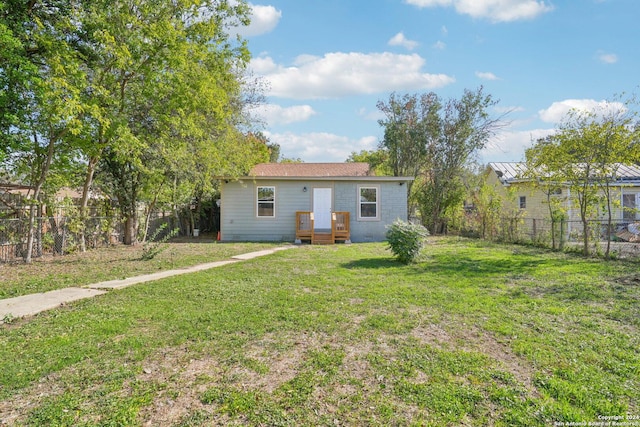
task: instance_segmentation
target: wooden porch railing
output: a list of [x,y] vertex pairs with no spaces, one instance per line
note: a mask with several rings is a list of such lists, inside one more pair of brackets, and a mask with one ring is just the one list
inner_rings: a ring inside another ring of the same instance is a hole
[[296,211],[296,243],[300,243],[304,240],[313,241],[314,229],[314,216],[313,212]]
[[332,212],[331,229],[329,233],[325,230],[319,231],[315,231],[314,216],[313,212],[299,211],[296,214],[296,243],[300,243],[304,240],[314,244],[332,244],[338,241],[343,241],[350,244],[350,216],[349,212]]
[[333,238],[334,242],[337,241],[343,241],[346,243],[350,243],[350,212],[332,212],[332,224]]

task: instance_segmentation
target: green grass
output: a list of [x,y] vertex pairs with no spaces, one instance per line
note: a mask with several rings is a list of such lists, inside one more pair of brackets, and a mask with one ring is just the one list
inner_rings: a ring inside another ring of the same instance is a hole
[[0,417],[15,425],[101,426],[144,425],[193,426],[220,425],[318,425],[547,426],[562,422],[594,422],[601,416],[640,415],[640,290],[634,278],[639,265],[620,261],[607,262],[529,248],[455,239],[432,239],[422,262],[407,266],[395,262],[383,243],[302,247],[200,273],[180,276],[109,293],[1,327],[0,337]]
[[182,268],[198,264],[228,259],[232,256],[273,247],[277,244],[267,243],[258,244],[246,243],[216,243],[211,236],[202,236],[198,238],[181,238],[173,239],[164,246],[165,250],[152,259],[144,259],[143,245],[133,246],[118,245],[107,248],[57,257],[49,256],[34,260],[29,266],[19,262],[11,264],[0,264],[0,299],[9,298],[33,293],[44,292],[74,286],[81,286],[103,281],[119,279],[171,269]]

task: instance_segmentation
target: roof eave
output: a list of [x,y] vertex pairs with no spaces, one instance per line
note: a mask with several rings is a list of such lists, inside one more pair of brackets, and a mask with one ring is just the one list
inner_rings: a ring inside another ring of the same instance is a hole
[[306,181],[372,181],[383,182],[414,181],[415,177],[404,177],[382,176],[246,176],[242,177],[215,177],[220,180],[232,180],[236,181],[247,180],[251,180],[255,181],[262,180],[299,181],[303,180]]

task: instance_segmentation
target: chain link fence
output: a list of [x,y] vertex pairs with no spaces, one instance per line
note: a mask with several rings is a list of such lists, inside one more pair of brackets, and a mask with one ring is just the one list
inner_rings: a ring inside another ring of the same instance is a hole
[[[46,255],[64,255],[81,251],[83,248],[87,250],[123,243],[124,239],[124,226],[121,218],[117,216],[94,216],[81,221],[73,209],[66,211],[59,209],[63,214],[55,216],[44,216],[35,218],[32,258],[37,258]],[[150,213],[139,212],[135,227],[137,241],[161,240],[171,233],[181,236],[197,236],[204,233],[216,233],[219,229],[219,208],[215,205],[199,212],[190,209],[172,210],[156,210]],[[24,259],[27,252],[29,224],[27,209],[13,213],[20,218],[0,218],[0,264]]]
[[[63,255],[79,251],[83,245],[87,250],[107,246],[121,242],[121,223],[114,217],[92,217],[83,222],[76,218],[64,216],[35,217],[32,257],[36,258],[45,255]],[[26,254],[29,225],[29,219],[0,219],[0,262],[9,262],[24,258]]]
[[587,222],[586,230],[582,221],[574,220],[553,221],[549,219],[542,219],[522,217],[501,217],[485,219],[475,217],[466,219],[460,229],[460,233],[467,236],[514,243],[533,244],[539,246],[562,250],[579,251],[583,250],[585,232],[588,233],[589,252],[596,254],[605,254],[608,245],[610,254],[620,257],[640,257],[640,223],[621,221],[613,221],[610,225],[607,220],[591,220]]

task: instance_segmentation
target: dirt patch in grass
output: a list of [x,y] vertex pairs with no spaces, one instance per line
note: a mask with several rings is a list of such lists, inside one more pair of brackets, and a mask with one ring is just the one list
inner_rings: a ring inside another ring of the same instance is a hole
[[539,393],[532,381],[535,373],[534,367],[527,361],[517,356],[508,345],[499,341],[489,333],[474,326],[461,327],[458,323],[455,327],[448,328],[435,324],[430,324],[417,327],[412,332],[412,336],[422,342],[440,349],[450,350],[457,349],[469,352],[479,352],[498,362],[499,367],[510,373],[533,397],[538,397]]
[[64,387],[59,381],[59,374],[53,374],[43,378],[28,389],[23,390],[20,394],[16,394],[13,398],[6,400],[0,402],[0,425],[13,425],[22,419],[32,410],[40,405],[44,399],[55,396],[61,395],[64,391]]
[[[132,383],[142,383],[158,389],[152,403],[143,409],[139,418],[144,420],[144,425],[152,426],[163,425],[172,425],[193,412],[211,412],[211,408],[201,402],[199,396],[213,382],[218,382],[222,376],[223,370],[218,361],[212,355],[196,356],[183,346],[159,351],[141,364],[141,372],[133,379],[129,379],[123,387],[115,392],[119,395],[125,395],[132,392]],[[62,395],[65,391],[65,377],[77,375],[75,369],[71,368],[44,377],[36,384],[23,390],[10,399],[0,402],[0,425],[12,425],[26,422],[30,412],[41,405],[44,400]],[[80,417],[85,421],[90,421],[86,417],[95,418],[96,410],[90,406],[82,409]],[[82,392],[88,397],[105,385],[97,383]],[[88,405],[97,404],[95,400],[87,399]]]
[[162,382],[170,385],[156,395],[152,404],[147,407],[140,416],[144,425],[172,425],[194,413],[206,414],[208,425],[224,425],[230,420],[218,412],[215,404],[202,404],[201,395],[210,387],[231,387],[243,392],[256,392],[276,399],[280,389],[306,369],[309,356],[312,352],[334,350],[344,354],[334,380],[322,387],[315,387],[312,400],[321,404],[316,409],[319,414],[332,414],[337,410],[334,402],[345,400],[357,392],[357,387],[350,384],[350,380],[367,383],[367,389],[372,390],[377,388],[381,380],[374,377],[366,356],[373,348],[370,343],[355,343],[351,345],[338,342],[340,337],[317,333],[304,333],[284,338],[268,334],[246,346],[239,359],[232,362],[218,360],[214,354],[202,355],[195,359],[189,359],[189,355],[178,350],[170,350],[162,358],[154,358],[143,363],[144,369],[138,380]]
[[209,425],[227,425],[228,417],[216,413],[216,406],[202,403],[201,396],[208,388],[215,387],[231,386],[243,391],[257,391],[269,394],[273,393],[283,384],[293,379],[299,372],[304,362],[307,352],[322,345],[327,337],[303,333],[298,336],[288,338],[285,342],[269,334],[247,346],[235,361],[222,360],[214,353],[205,352],[195,357],[185,350],[179,348],[166,350],[161,356],[155,356],[143,362],[143,371],[137,380],[168,384],[165,388],[157,393],[152,404],[146,407],[140,416],[144,425],[152,426],[161,425],[172,425],[194,414],[205,414]]
[[636,286],[636,287],[640,286],[640,274],[634,274],[620,277],[616,279],[615,278],[615,283],[620,284],[626,286]]
[[138,380],[148,382],[155,382],[161,384],[166,384],[166,388],[158,392],[150,405],[146,406],[139,417],[145,426],[172,425],[190,414],[197,413],[211,414],[211,409],[201,402],[200,395],[206,390],[210,383],[218,381],[223,371],[218,361],[213,356],[203,356],[192,359],[188,350],[181,348],[165,350],[162,355],[145,361],[143,365],[143,371],[139,376]]

